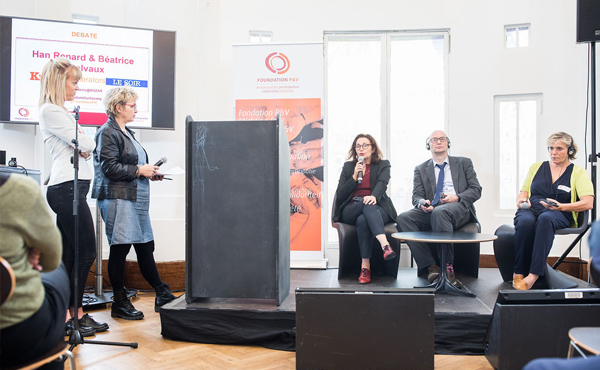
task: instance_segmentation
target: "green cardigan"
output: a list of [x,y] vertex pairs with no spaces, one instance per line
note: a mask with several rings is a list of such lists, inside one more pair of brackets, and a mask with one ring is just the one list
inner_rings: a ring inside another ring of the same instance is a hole
[[[576,202],[580,197],[589,195],[594,196],[594,192],[593,185],[588,174],[584,168],[577,165],[573,164],[573,169],[570,180],[571,190],[571,203]],[[544,162],[537,162],[530,167],[521,190],[528,192],[528,197],[531,197],[531,192],[530,188],[534,177],[538,170]],[[572,227],[577,227],[578,212],[572,212],[574,223]]]
[[32,179],[22,175],[12,174],[0,188],[0,254],[11,266],[15,274],[16,284],[12,298],[3,304],[0,310],[0,329],[4,329],[22,322],[38,311],[43,304],[45,292],[39,271],[33,269],[27,259],[29,248],[35,248],[40,251],[40,264],[45,272],[53,270],[60,266],[62,253],[62,247],[61,236],[48,209],[48,206],[42,195],[38,184]]

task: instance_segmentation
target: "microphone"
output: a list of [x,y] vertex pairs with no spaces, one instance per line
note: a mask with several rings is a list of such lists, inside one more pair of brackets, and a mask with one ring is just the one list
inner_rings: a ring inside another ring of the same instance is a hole
[[418,203],[419,206],[428,206],[427,202],[428,201],[424,199],[420,199]]
[[[358,184],[361,184],[363,179],[363,171],[359,171],[358,174]],[[358,162],[359,164],[363,164],[364,160],[365,159],[361,156],[358,157]]]
[[167,158],[166,157],[162,157],[153,165],[159,167],[163,164],[167,162]]
[[529,208],[529,204],[525,201],[525,202],[520,203],[519,208],[524,210]]

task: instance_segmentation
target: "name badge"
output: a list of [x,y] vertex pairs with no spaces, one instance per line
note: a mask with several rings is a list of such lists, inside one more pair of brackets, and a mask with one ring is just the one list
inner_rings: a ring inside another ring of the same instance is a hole
[[571,192],[571,188],[567,186],[563,185],[559,185],[558,188],[558,190],[561,190],[565,192],[569,193]]

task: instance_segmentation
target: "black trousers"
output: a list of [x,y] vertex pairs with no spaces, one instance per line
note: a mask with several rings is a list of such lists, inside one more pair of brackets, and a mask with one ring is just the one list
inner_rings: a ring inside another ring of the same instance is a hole
[[[108,263],[108,268],[109,278],[114,291],[124,290],[124,276],[126,257],[131,249],[131,244],[116,244],[110,246],[110,251]],[[146,243],[133,244],[137,256],[138,264],[141,273],[145,280],[155,289],[162,284],[156,265],[153,254],[154,250],[154,240]]]
[[[0,368],[20,365],[42,356],[50,351],[58,342],[63,340],[63,336],[67,306],[70,293],[69,279],[65,269],[63,265],[51,272],[42,274],[42,283],[45,289],[45,298],[40,310],[24,321],[0,331]],[[63,362],[51,362],[40,368],[45,370],[64,369]]]
[[341,214],[341,221],[347,224],[356,225],[358,239],[361,258],[371,258],[373,245],[373,239],[376,235],[385,234],[385,230],[384,225],[392,221],[388,214],[378,205],[366,205],[361,201],[355,201],[343,207]]
[[[57,216],[56,222],[62,236],[63,252],[62,259],[68,274],[71,288],[74,286],[75,274],[74,276],[75,256],[75,240],[74,236],[75,226],[75,220],[73,214],[73,205],[74,181],[70,181],[48,187],[47,194],[47,199],[50,206]],[[86,200],[90,185],[90,180],[78,180],[79,196],[79,204],[78,208],[79,222],[79,259],[77,263],[78,291],[72,292],[69,301],[69,307],[74,307],[74,299],[77,299],[77,306],[82,308],[82,300],[87,278],[91,267],[96,257],[96,246],[94,225],[91,213]]]

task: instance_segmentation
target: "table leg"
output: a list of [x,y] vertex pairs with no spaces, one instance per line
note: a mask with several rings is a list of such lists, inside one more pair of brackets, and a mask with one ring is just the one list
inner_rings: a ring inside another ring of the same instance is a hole
[[463,291],[454,286],[449,280],[446,268],[446,263],[445,248],[441,248],[440,265],[441,272],[436,282],[423,287],[414,287],[417,288],[434,288],[436,293],[449,293],[467,297],[476,297],[476,295],[468,292]]

